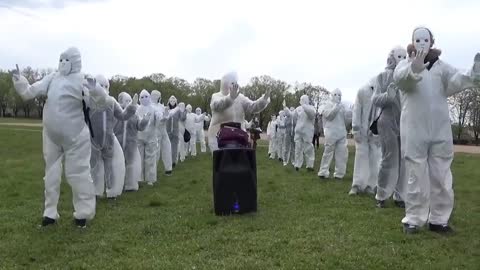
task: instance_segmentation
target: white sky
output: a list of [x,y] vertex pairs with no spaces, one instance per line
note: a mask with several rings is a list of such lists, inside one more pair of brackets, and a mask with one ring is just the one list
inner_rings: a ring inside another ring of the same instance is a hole
[[296,81],[309,82],[323,86],[330,90],[337,88],[343,89],[345,100],[353,101],[358,88],[383,69],[390,49],[396,45],[406,46],[410,41],[412,29],[420,24],[431,28],[436,38],[436,46],[443,50],[442,58],[456,67],[465,68],[472,66],[474,54],[480,51],[480,1],[416,0],[383,1],[379,0],[348,1],[344,0],[326,1],[315,0],[273,1],[251,0],[236,1],[220,0],[173,0],[169,1],[125,0],[71,0],[67,1],[49,0],[0,0],[0,69],[13,69],[17,62],[20,67],[31,66],[35,68],[56,67],[59,54],[68,47],[75,46],[82,51],[84,72],[112,76],[118,74],[138,77],[160,72],[168,76],[178,76],[191,82],[198,77],[217,79],[228,71],[235,70],[239,73],[241,84],[246,84],[252,76],[269,75],[292,84]]

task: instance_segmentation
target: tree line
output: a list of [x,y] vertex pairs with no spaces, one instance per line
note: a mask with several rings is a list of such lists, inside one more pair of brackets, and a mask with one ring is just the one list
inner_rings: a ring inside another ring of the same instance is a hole
[[[143,89],[160,91],[162,95],[162,103],[167,104],[170,96],[174,94],[180,102],[191,105],[194,109],[198,107],[211,114],[210,103],[212,94],[220,90],[220,80],[211,80],[203,78],[198,78],[191,83],[181,78],[175,77],[168,77],[161,73],[155,73],[141,78],[117,75],[110,78],[110,95],[116,98],[120,92],[125,91],[132,95],[139,92]],[[284,108],[282,104],[284,99],[288,107],[298,107],[300,95],[307,94],[316,103],[320,103],[328,98],[328,91],[324,87],[305,83],[296,83],[292,85],[267,75],[252,77],[248,84],[241,88],[241,92],[253,100],[260,98],[267,90],[271,89],[271,102],[267,109],[259,115],[260,124],[264,131],[272,114],[276,114]],[[23,101],[13,88],[12,75],[12,70],[0,70],[0,117],[24,117],[31,118],[36,117],[41,118],[46,99],[42,97],[27,101]],[[21,72],[31,84],[53,71],[53,69],[34,69],[26,66]],[[254,116],[247,116],[248,120]]]

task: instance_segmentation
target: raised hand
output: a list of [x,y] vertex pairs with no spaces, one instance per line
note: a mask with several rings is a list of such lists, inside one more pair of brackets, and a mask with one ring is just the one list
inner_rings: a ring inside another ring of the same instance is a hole
[[132,104],[137,105],[138,105],[138,94],[136,94],[133,96],[132,103]]
[[416,74],[420,73],[430,64],[429,62],[425,63],[424,62],[425,59],[427,55],[427,52],[423,51],[413,52],[413,59],[411,65],[412,72]]
[[239,93],[239,85],[236,83],[232,83],[232,85],[230,89],[230,96],[233,100],[237,98],[235,97],[238,97]]

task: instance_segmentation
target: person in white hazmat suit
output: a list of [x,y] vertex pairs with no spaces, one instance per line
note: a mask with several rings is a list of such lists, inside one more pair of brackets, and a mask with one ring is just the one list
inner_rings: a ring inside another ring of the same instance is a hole
[[267,136],[269,141],[268,154],[270,159],[275,159],[276,157],[276,148],[277,138],[276,140],[277,126],[276,115],[272,115],[271,117],[271,121],[268,123],[267,128]]
[[[91,165],[91,174],[94,181],[97,196],[102,196],[105,190],[108,199],[116,199],[116,197],[121,195],[124,186],[125,174],[125,162],[123,152],[119,143],[114,134],[113,128],[116,120],[122,121],[126,121],[136,113],[137,107],[138,97],[136,94],[133,99],[135,101],[123,110],[114,98],[110,96],[107,99],[107,105],[101,108],[90,108],[89,113],[93,134],[91,141],[92,145],[90,167]],[[108,95],[109,93],[109,80],[102,75],[97,75],[96,80]]]
[[358,91],[353,108],[352,125],[352,132],[354,137],[356,150],[355,156],[352,186],[349,195],[355,195],[362,192],[369,194],[374,194],[374,190],[377,185],[379,167],[381,159],[381,149],[378,135],[373,134],[370,127],[378,116],[378,108],[372,105],[372,97],[375,92],[376,77]]
[[171,144],[172,164],[172,168],[175,168],[178,158],[178,153],[179,143],[183,141],[183,136],[180,141],[179,132],[179,124],[180,120],[184,120],[186,117],[186,111],[178,106],[177,105],[177,100],[175,96],[170,96],[168,105],[169,109],[169,117],[167,121],[167,131]]
[[90,174],[91,136],[86,121],[88,117],[87,106],[91,108],[104,106],[108,95],[93,78],[86,78],[81,72],[82,65],[80,51],[73,47],[68,49],[60,55],[58,71],[49,74],[41,80],[31,85],[24,76],[20,76],[18,68],[13,75],[13,82],[16,92],[25,100],[30,100],[39,96],[46,96],[47,98],[43,111],[43,152],[45,163],[45,206],[41,226],[54,225],[59,217],[57,208],[59,197],[62,172],[62,159],[65,158],[65,176],[72,189],[75,225],[82,228],[86,227],[86,221],[94,218],[96,201],[93,181]]
[[234,71],[223,76],[221,80],[220,91],[212,95],[212,99],[210,105],[212,112],[212,116],[208,132],[208,143],[212,152],[218,149],[218,144],[216,136],[220,128],[222,123],[234,122],[242,124],[242,129],[245,130],[244,123],[245,115],[251,115],[259,113],[265,109],[270,102],[270,90],[257,100],[253,101],[239,92],[238,77]]
[[283,166],[287,166],[289,162],[294,160],[294,154],[295,156],[294,147],[295,142],[294,139],[294,127],[293,122],[294,112],[294,108],[289,109],[289,108],[284,105],[284,111],[285,117],[284,121],[285,127],[285,135],[283,143],[284,144],[283,159]]
[[[141,160],[140,153],[138,149],[137,133],[146,129],[152,114],[149,111],[147,114],[141,117],[136,114],[131,117],[126,121],[116,121],[114,128],[114,132],[123,150],[125,162],[125,174],[124,189],[126,192],[137,191],[139,187],[138,182],[141,178]],[[125,109],[131,104],[138,104],[134,101],[132,102],[131,96],[125,92],[121,92],[118,97],[118,101],[121,107]]]
[[332,90],[331,101],[325,105],[322,111],[324,132],[325,138],[324,150],[320,167],[318,174],[320,178],[330,178],[330,167],[333,157],[335,157],[335,167],[334,178],[341,179],[345,176],[348,157],[346,122],[346,111],[341,101],[342,92],[338,89]]
[[178,105],[179,109],[183,110],[184,112],[184,117],[183,117],[179,119],[178,128],[179,132],[178,137],[179,135],[179,141],[177,157],[177,161],[184,162],[187,155],[188,147],[188,143],[190,142],[185,142],[185,134],[186,130],[185,126],[187,113],[185,103],[181,102]]
[[204,125],[203,124],[205,116],[205,114],[196,115],[198,114],[192,112],[193,108],[189,103],[186,107],[187,114],[186,115],[185,126],[186,130],[190,133],[191,138],[189,143],[187,143],[189,152],[194,158],[197,154],[196,150],[197,132],[198,128],[197,125],[200,124]]
[[429,29],[421,27],[413,30],[412,43],[408,48],[410,59],[401,61],[397,66],[393,76],[394,82],[402,92],[402,112],[400,122],[401,146],[405,160],[407,183],[405,202],[406,206],[406,214],[402,221],[405,233],[416,233],[428,221],[431,232],[448,233],[453,231],[448,222],[454,205],[454,195],[452,187],[452,174],[450,168],[453,158],[453,146],[451,124],[447,97],[466,89],[480,86],[480,53],[475,56],[473,67],[465,72],[461,72],[439,59],[440,50],[432,48],[434,41],[433,35]]
[[196,136],[194,142],[195,142],[195,146],[194,147],[196,152],[196,148],[197,150],[196,143],[199,142],[200,144],[200,149],[201,153],[206,153],[206,144],[204,128],[204,122],[207,121],[207,123],[210,119],[206,114],[202,112],[201,108],[196,108],[195,113],[198,118],[201,118],[203,114],[203,120],[195,124],[196,130]]
[[276,145],[276,151],[278,158],[279,162],[283,162],[284,150],[284,142],[286,134],[285,118],[285,114],[284,111],[280,111],[277,120],[277,124]]
[[172,173],[172,153],[171,155],[172,148],[171,144],[170,139],[167,132],[167,122],[170,117],[169,111],[165,107],[164,105],[160,103],[161,99],[161,93],[157,90],[152,90],[150,95],[152,104],[155,108],[158,113],[159,117],[156,123],[156,129],[158,142],[157,149],[157,153],[156,158],[158,163],[161,157],[166,176],[170,176]]
[[313,144],[314,123],[316,110],[314,106],[310,105],[310,101],[308,95],[302,95],[300,98],[300,106],[296,108],[295,113],[296,120],[295,135],[295,168],[298,172],[302,166],[305,158],[307,171],[313,171],[314,164],[315,158],[315,154]]
[[147,114],[150,114],[150,120],[146,128],[142,131],[138,131],[138,147],[141,159],[141,181],[146,181],[148,185],[152,186],[157,180],[157,162],[156,157],[158,140],[156,131],[157,121],[160,117],[158,112],[155,107],[151,103],[151,97],[147,90],[143,89],[140,94],[140,105],[136,112],[139,117],[142,117]]
[[406,58],[407,53],[405,49],[401,47],[395,47],[389,54],[386,69],[377,76],[376,88],[372,100],[374,106],[378,107],[381,111],[378,120],[377,129],[381,142],[382,158],[378,176],[377,192],[376,193],[377,207],[384,208],[386,200],[393,195],[395,205],[404,209],[405,206],[403,197],[406,184],[404,162],[401,156],[400,127],[401,104],[400,93],[397,86],[393,83],[393,72],[398,63]]

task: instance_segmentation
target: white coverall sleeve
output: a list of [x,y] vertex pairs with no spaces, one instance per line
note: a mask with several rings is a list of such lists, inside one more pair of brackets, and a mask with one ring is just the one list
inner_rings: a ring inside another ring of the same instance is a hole
[[341,107],[341,105],[339,104],[330,104],[330,106],[326,106],[323,111],[323,114],[328,121],[332,121],[336,116]]
[[363,100],[362,93],[362,89],[360,89],[357,93],[355,101],[353,108],[352,117],[352,133],[355,134],[359,133],[361,131],[362,119],[362,106]]
[[16,92],[20,95],[23,100],[29,100],[39,96],[46,95],[51,81],[56,73],[50,73],[42,79],[38,81],[31,85],[29,83],[27,79],[23,76],[19,76],[18,80],[13,80]]
[[127,120],[134,115],[135,115],[137,109],[137,105],[133,104],[128,105],[126,109],[124,111],[121,107],[116,101],[113,101],[114,105],[114,117],[119,120],[121,121],[125,121]]
[[375,91],[372,97],[372,105],[377,107],[382,108],[389,105],[394,103],[395,101],[395,96],[392,96],[388,95],[388,91],[387,91],[389,86],[390,80],[386,79],[389,75],[385,72],[381,72],[377,77]]
[[261,97],[255,101],[250,100],[248,97],[244,96],[243,105],[246,114],[254,114],[259,113],[265,109],[268,105],[270,101],[270,99],[269,98],[265,98],[264,94],[262,97]]
[[393,79],[397,86],[403,91],[407,91],[412,90],[419,80],[420,79],[420,75],[418,75],[414,74],[411,68],[411,64],[408,60],[404,60],[399,63],[395,69],[393,76]]
[[314,107],[310,105],[302,105],[303,108],[306,114],[309,119],[314,119],[316,114],[316,111]]
[[445,93],[447,97],[455,94],[464,90],[476,87],[480,87],[480,85],[475,85],[472,78],[470,69],[468,72],[461,72],[456,69],[448,64],[444,63],[445,67],[444,68],[444,72],[442,73],[443,81],[446,85],[445,84],[446,93]]
[[233,100],[229,97],[231,96],[220,97],[220,98],[214,96],[212,99],[210,106],[213,112],[222,112],[228,108],[233,104]]

